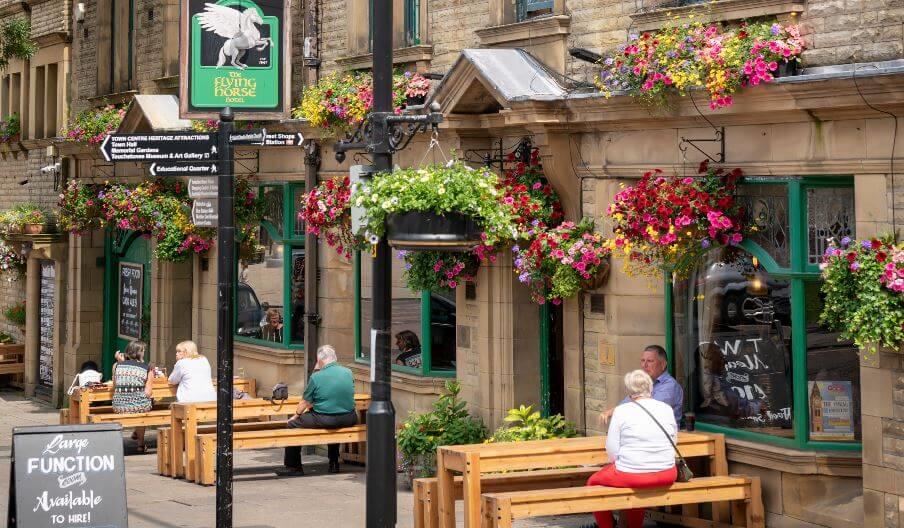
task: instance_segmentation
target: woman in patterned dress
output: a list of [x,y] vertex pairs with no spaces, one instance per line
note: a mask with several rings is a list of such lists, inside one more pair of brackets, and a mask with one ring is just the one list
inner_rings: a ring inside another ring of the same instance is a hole
[[[123,355],[123,360],[115,364],[113,370],[113,408],[115,414],[128,414],[149,412],[152,408],[152,397],[153,369],[143,359],[148,345],[142,341],[138,340],[130,342]],[[144,454],[147,450],[145,443],[145,427],[136,427],[132,438],[138,441],[138,451]]]

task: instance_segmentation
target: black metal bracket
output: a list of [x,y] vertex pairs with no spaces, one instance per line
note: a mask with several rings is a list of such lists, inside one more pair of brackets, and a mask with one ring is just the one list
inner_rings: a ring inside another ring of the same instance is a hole
[[532,143],[530,137],[523,137],[519,142],[508,150],[504,149],[502,139],[494,140],[494,147],[490,149],[471,149],[464,151],[464,156],[465,160],[475,163],[479,163],[487,167],[497,167],[500,171],[504,170],[504,164],[510,154],[515,153],[516,158],[520,161],[527,164],[530,162],[531,153],[533,149]]
[[[722,127],[714,129],[715,137],[711,139],[703,139],[697,138],[693,139],[689,139],[682,136],[678,147],[682,154],[686,155],[689,146],[694,148],[712,162],[721,164],[725,162],[725,128]],[[700,148],[696,143],[718,143],[720,148],[717,158],[714,158],[709,154]]]
[[336,143],[334,149],[337,162],[341,163],[345,161],[347,151],[363,151],[371,154],[378,153],[385,153],[392,154],[407,147],[417,133],[426,132],[428,128],[437,131],[440,123],[443,119],[442,114],[437,111],[439,107],[435,107],[425,114],[403,114],[399,115],[391,112],[373,112],[350,134],[343,140]]
[[308,323],[319,327],[322,321],[322,315],[318,313],[305,313],[304,316]]

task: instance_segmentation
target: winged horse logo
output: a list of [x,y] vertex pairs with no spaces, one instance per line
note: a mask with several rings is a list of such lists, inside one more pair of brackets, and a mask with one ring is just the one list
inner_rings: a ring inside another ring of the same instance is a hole
[[229,55],[231,65],[240,69],[244,69],[248,66],[240,62],[239,58],[246,51],[253,48],[259,51],[273,45],[272,38],[262,38],[258,26],[264,23],[262,19],[255,8],[249,8],[241,12],[236,9],[221,5],[206,3],[204,11],[198,15],[201,27],[227,39],[219,50],[217,68],[223,67]]

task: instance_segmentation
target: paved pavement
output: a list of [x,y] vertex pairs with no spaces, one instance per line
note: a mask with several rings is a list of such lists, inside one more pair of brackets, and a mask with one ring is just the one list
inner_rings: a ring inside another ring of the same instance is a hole
[[[274,470],[282,465],[282,449],[262,450],[242,450],[235,453],[234,522],[235,528],[304,528],[308,527],[359,528],[364,526],[365,512],[364,502],[365,494],[364,472],[362,467],[343,465],[343,472],[337,475],[326,473],[326,457],[313,455],[303,457],[307,475],[288,479],[275,475]],[[186,527],[209,528],[215,524],[215,489],[160,476],[156,472],[155,438],[153,432],[148,431],[149,454],[140,455],[135,452],[135,443],[125,434],[126,478],[130,528],[161,527],[169,528]],[[10,462],[11,431],[14,426],[58,424],[58,411],[23,398],[20,392],[0,389],[0,522],[6,518]],[[515,524],[520,528],[547,526],[576,527],[591,521],[590,516],[570,516],[566,518],[551,518]],[[397,495],[398,507],[398,528],[412,528],[412,493],[400,490]]]

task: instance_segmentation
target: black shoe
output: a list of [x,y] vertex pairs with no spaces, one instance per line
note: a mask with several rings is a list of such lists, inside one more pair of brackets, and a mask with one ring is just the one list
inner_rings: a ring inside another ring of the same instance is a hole
[[331,473],[339,473],[340,471],[339,462],[330,462],[329,465],[328,472]]
[[275,471],[277,475],[282,476],[288,477],[292,477],[303,476],[304,472],[303,467],[299,466],[300,467],[288,467],[280,468]]

